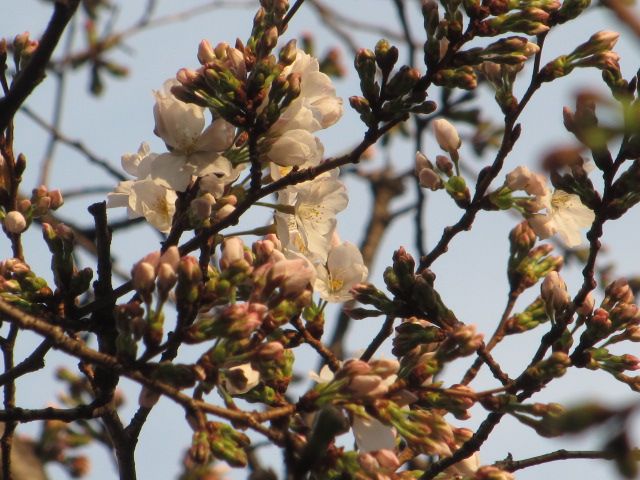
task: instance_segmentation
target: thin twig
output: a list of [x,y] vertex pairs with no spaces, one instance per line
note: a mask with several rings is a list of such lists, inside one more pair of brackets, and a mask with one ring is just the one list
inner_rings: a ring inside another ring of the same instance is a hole
[[561,449],[556,451],[521,460],[514,460],[509,458],[495,463],[494,465],[503,470],[512,472],[526,468],[543,464],[555,461],[573,459],[603,459],[610,460],[616,458],[616,453],[612,451],[572,451]]
[[0,100],[0,132],[5,130],[22,104],[45,76],[45,70],[53,52],[65,28],[78,7],[80,0],[69,0],[62,2],[54,2],[54,10],[46,29],[33,56],[12,84],[8,94]]
[[384,321],[379,332],[378,333],[371,342],[363,354],[361,355],[360,360],[365,361],[369,361],[378,349],[387,338],[393,334],[393,324],[396,318],[392,316],[387,316]]

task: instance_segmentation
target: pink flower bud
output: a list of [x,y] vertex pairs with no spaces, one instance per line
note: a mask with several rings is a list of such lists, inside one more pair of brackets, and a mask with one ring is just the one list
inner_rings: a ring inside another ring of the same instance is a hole
[[142,261],[134,265],[131,272],[133,286],[135,290],[142,294],[147,294],[153,291],[155,278],[156,276],[155,268],[152,264]]
[[232,264],[241,260],[244,260],[245,256],[244,248],[245,248],[243,241],[240,237],[231,237],[224,240],[222,248],[222,255],[220,261],[220,266],[223,270],[229,268]]
[[55,210],[62,206],[64,202],[62,194],[60,190],[56,189],[49,192],[49,197],[51,201],[50,208],[53,210]]
[[354,377],[353,377],[349,383],[349,390],[355,395],[359,397],[376,398],[385,395],[388,391],[388,385],[385,384],[380,376],[376,375],[359,375]]
[[177,275],[176,270],[166,263],[161,263],[158,269],[157,282],[158,291],[162,299],[166,299],[170,290],[172,289],[175,284],[177,280]]
[[371,373],[371,366],[366,362],[361,360],[355,359],[351,359],[346,361],[342,368],[337,372],[337,377],[340,378],[351,377],[359,375],[365,375]]
[[208,40],[202,40],[199,45],[198,50],[197,57],[199,62],[204,65],[205,64],[212,62],[216,60],[216,56],[212,46]]
[[197,81],[200,76],[198,71],[190,69],[183,68],[178,71],[176,75],[176,80],[183,85],[188,85],[193,83]]
[[595,300],[593,295],[590,291],[586,297],[582,304],[576,310],[579,315],[586,315],[590,314],[593,310],[595,304]]
[[550,308],[556,311],[564,309],[569,304],[571,300],[567,290],[567,286],[560,276],[557,271],[551,271],[545,278],[541,286],[541,297]]
[[236,207],[230,204],[226,204],[221,208],[217,211],[215,217],[217,221],[220,221],[224,219],[232,213],[234,212],[235,208]]
[[397,470],[400,466],[400,461],[392,450],[386,449],[382,449],[372,453],[382,468],[386,470],[393,471]]
[[192,213],[198,220],[202,221],[206,220],[210,218],[212,213],[212,207],[216,204],[214,196],[209,193],[207,193],[193,200],[190,205]]
[[427,158],[422,152],[418,151],[417,153],[416,151],[415,162],[415,171],[418,176],[420,172],[421,171],[426,168],[431,168],[431,164]]
[[18,210],[23,213],[25,213],[31,208],[32,204],[30,200],[28,199],[23,199],[18,202]]
[[170,247],[160,256],[159,260],[159,264],[161,265],[165,264],[169,266],[174,270],[177,270],[180,262],[180,255],[178,247],[174,245]]
[[438,174],[434,170],[430,169],[422,169],[419,174],[419,183],[421,187],[431,189],[429,190],[435,191],[442,188],[443,184],[442,180]]
[[16,211],[9,211],[6,215],[4,222],[5,229],[10,233],[14,234],[18,234],[23,232],[27,227],[27,223],[25,217],[20,212]]
[[279,342],[275,341],[271,341],[261,345],[255,350],[255,354],[260,360],[264,361],[268,361],[275,360],[281,358],[285,350],[283,345]]
[[461,145],[461,140],[455,127],[450,122],[445,119],[437,119],[433,121],[433,129],[436,140],[440,147],[445,151],[450,152],[457,151]]
[[366,472],[373,474],[377,474],[379,470],[380,466],[379,464],[373,455],[369,453],[362,453],[358,455],[358,462],[361,468]]
[[448,175],[453,175],[453,164],[451,160],[447,156],[443,155],[436,155],[436,165],[439,170]]

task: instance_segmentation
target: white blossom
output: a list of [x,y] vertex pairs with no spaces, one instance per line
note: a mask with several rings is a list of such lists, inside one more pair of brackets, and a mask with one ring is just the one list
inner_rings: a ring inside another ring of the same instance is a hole
[[230,395],[238,395],[246,393],[258,385],[260,378],[260,373],[252,367],[250,363],[247,363],[229,368],[225,373],[225,376],[223,382],[225,388]]
[[233,168],[231,162],[220,154],[231,146],[235,133],[234,127],[223,119],[217,119],[203,131],[205,124],[204,108],[178,100],[170,91],[171,87],[178,84],[175,79],[166,81],[162,90],[154,92],[156,102],[154,107],[155,133],[162,138],[170,151],[155,158],[151,168],[152,177],[165,182],[167,186],[179,191],[185,191],[193,177],[214,174],[224,177],[232,174]]
[[319,265],[317,268],[318,275],[315,282],[315,289],[323,299],[332,302],[341,302],[353,299],[350,290],[355,284],[366,281],[368,270],[364,263],[361,252],[355,245],[349,242],[344,242],[331,248],[328,254],[326,265]]
[[299,49],[295,61],[283,70],[283,75],[294,73],[300,73],[301,87],[300,94],[285,110],[272,128],[273,131],[282,132],[294,129],[302,129],[312,132],[327,128],[336,123],[343,114],[342,99],[336,96],[335,88],[327,75],[319,71],[319,64],[317,59]]
[[131,153],[123,154],[121,158],[121,164],[124,170],[131,175],[139,179],[143,179],[149,176],[151,172],[151,165],[158,155],[151,152],[148,143],[144,142],[139,146],[137,153]]
[[506,176],[505,185],[508,188],[512,191],[520,190],[524,190],[527,194],[538,197],[543,197],[549,194],[546,177],[531,171],[530,169],[525,166],[519,166]]
[[324,365],[318,374],[312,371],[308,373],[309,378],[317,383],[322,384],[328,383],[332,381],[335,376],[331,369],[328,365]]
[[595,218],[594,212],[582,203],[579,196],[560,190],[555,190],[554,195],[546,194],[541,200],[546,210],[546,214],[535,214],[528,218],[528,222],[537,235],[543,240],[557,233],[564,244],[568,247],[574,247],[580,245],[582,241],[580,230],[591,226]]
[[145,217],[150,224],[162,232],[168,232],[171,228],[177,196],[175,191],[149,178],[142,180],[120,182],[114,192],[107,194],[107,207],[111,208],[118,207],[127,207],[129,218]]
[[393,427],[386,425],[374,418],[355,415],[352,421],[352,427],[355,439],[359,450],[364,453],[375,451],[383,449],[394,450],[396,445],[396,432]]
[[281,241],[284,249],[289,249],[303,254],[312,261],[326,261],[336,223],[336,214],[346,208],[348,201],[346,189],[342,183],[331,177],[319,177],[312,181],[303,183],[280,193],[278,198],[280,204],[293,206],[294,214],[276,212],[276,219],[277,234]]
[[277,165],[283,167],[301,166],[308,167],[318,165],[322,159],[324,153],[324,149],[319,139],[308,131],[303,129],[294,129],[286,131],[270,142],[270,147],[266,155],[266,158]]

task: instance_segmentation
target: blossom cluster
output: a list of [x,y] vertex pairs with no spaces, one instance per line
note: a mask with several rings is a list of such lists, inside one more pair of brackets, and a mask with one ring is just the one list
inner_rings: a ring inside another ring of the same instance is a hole
[[[155,132],[164,142],[169,152],[160,154],[151,152],[148,144],[143,143],[137,153],[122,155],[122,168],[137,179],[122,181],[108,197],[108,207],[126,207],[130,218],[144,216],[148,222],[162,232],[168,233],[176,221],[176,202],[181,194],[188,191],[194,196],[187,213],[191,229],[216,223],[234,211],[239,199],[245,195],[243,173],[250,162],[248,148],[243,142],[243,130],[213,113],[213,121],[205,128],[205,108],[179,99],[172,93],[181,83],[174,79],[165,82],[162,89],[155,92]],[[277,192],[274,227],[286,258],[305,260],[316,273],[311,282],[322,298],[333,303],[350,299],[349,288],[367,277],[367,268],[357,247],[350,243],[341,241],[336,231],[336,215],[347,206],[348,199],[345,187],[338,179],[338,170],[334,169],[311,180],[287,187]],[[267,181],[276,181],[295,169],[315,167],[323,160],[324,147],[313,132],[333,125],[342,115],[342,101],[337,96],[328,76],[319,71],[318,61],[301,50],[294,50],[294,61],[282,68],[281,77],[298,79],[299,92],[258,141],[260,167],[267,172]],[[239,78],[248,76],[242,51],[224,44],[218,45],[214,50],[206,40],[199,47],[199,57],[204,65],[216,58],[217,52],[223,52],[229,69]],[[177,77],[186,83],[196,72],[180,71]],[[259,109],[267,108],[266,102]]]

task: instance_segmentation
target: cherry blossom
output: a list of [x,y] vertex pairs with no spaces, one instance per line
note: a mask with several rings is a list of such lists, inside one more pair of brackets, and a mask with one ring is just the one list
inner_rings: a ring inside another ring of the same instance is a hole
[[185,191],[194,176],[203,176],[213,174],[223,177],[232,175],[234,165],[220,153],[231,146],[235,133],[235,128],[223,119],[217,118],[205,129],[204,108],[178,100],[170,91],[171,87],[179,83],[172,79],[165,82],[162,89],[154,93],[156,100],[154,108],[155,126],[155,133],[164,140],[170,152],[159,155],[154,159],[151,173],[154,179],[159,179],[169,187],[179,191]]
[[119,183],[114,192],[107,194],[107,207],[111,208],[118,207],[127,207],[129,218],[136,218],[144,216],[147,221],[161,232],[168,232],[171,228],[173,216],[175,212],[175,203],[177,196],[175,191],[151,179],[133,181],[124,181]]
[[349,242],[344,242],[336,246],[333,246],[329,252],[326,265],[321,265],[317,267],[318,276],[317,276],[314,287],[321,297],[326,300],[332,302],[343,302],[351,299],[350,289],[355,285],[366,280],[368,274],[368,270],[364,263],[361,252],[355,245]]
[[293,206],[293,214],[284,213],[280,212],[276,213],[276,224],[279,237],[283,244],[283,248],[299,252],[305,255],[312,261],[320,260],[325,261],[328,255],[332,236],[336,226],[336,214],[345,209],[349,200],[344,185],[336,179],[329,177],[321,177],[309,182],[305,182],[295,187],[290,188],[279,194],[279,204]]
[[547,214],[535,214],[528,219],[529,224],[538,236],[542,239],[548,238],[557,233],[564,244],[568,247],[574,247],[582,244],[581,229],[590,227],[595,218],[594,212],[582,203],[579,196],[562,190],[556,190],[552,195],[548,194],[540,198]]
[[329,127],[337,122],[343,114],[342,99],[337,97],[330,78],[325,74],[319,71],[319,64],[317,59],[298,49],[295,62],[283,70],[283,76],[292,73],[299,73],[301,77],[301,89],[300,94],[288,107],[283,113],[272,129],[278,132],[296,129],[302,129],[312,132]]

